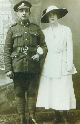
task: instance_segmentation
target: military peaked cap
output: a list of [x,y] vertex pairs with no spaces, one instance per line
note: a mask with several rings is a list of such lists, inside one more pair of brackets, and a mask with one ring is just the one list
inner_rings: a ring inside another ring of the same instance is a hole
[[28,8],[26,7],[31,8],[32,7],[31,3],[26,0],[23,0],[19,1],[17,4],[16,2],[16,6],[15,4],[13,9],[15,10],[13,11],[18,11],[18,9],[25,8],[25,7]]

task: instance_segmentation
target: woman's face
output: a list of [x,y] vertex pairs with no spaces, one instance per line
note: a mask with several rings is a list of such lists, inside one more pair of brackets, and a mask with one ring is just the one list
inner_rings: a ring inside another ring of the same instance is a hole
[[58,18],[56,13],[50,12],[49,17],[49,23],[54,24],[56,24],[58,22]]

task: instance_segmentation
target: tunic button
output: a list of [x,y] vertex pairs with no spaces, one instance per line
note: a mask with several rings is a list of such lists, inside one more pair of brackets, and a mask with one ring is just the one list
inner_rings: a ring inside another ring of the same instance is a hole
[[25,40],[27,40],[26,38]]
[[24,27],[25,27],[25,26],[24,25]]
[[26,31],[25,33],[27,33]]
[[17,57],[15,54],[15,59]]

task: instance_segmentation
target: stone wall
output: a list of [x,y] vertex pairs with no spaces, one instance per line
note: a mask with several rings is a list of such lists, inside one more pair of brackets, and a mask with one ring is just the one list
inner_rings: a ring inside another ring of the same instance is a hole
[[11,11],[11,5],[9,1],[10,0],[0,0],[0,69],[3,70],[4,70],[5,66],[4,68],[4,59],[3,55],[4,51],[4,47],[6,35],[8,28],[12,22],[13,21]]

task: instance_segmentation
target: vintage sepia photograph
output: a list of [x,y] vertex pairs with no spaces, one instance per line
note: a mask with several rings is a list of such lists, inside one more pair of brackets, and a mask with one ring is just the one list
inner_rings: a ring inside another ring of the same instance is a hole
[[79,46],[80,38],[80,22],[79,24],[80,16],[79,12],[80,10],[80,0],[0,0],[0,124],[80,124],[80,44]]

